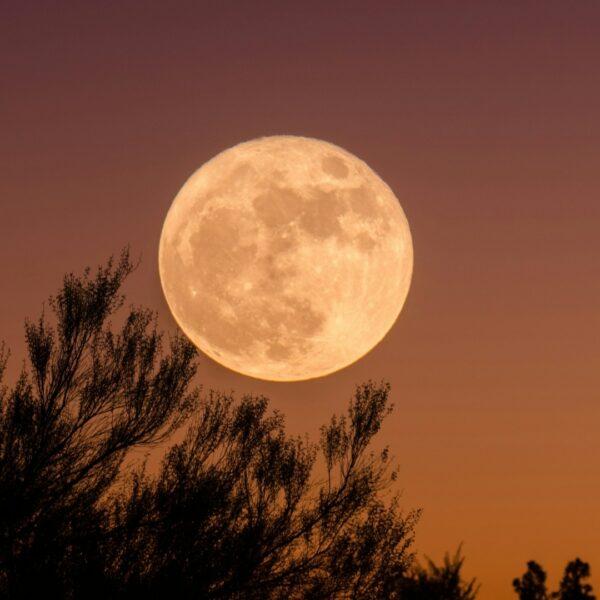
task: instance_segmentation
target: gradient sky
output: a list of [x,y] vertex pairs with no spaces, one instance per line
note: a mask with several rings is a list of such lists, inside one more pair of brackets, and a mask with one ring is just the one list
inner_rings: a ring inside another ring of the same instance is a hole
[[121,2],[6,2],[0,26],[0,335],[12,349],[11,378],[23,363],[23,318],[37,316],[46,297],[56,291],[64,272],[97,265],[128,243],[143,262],[126,287],[129,301],[158,309],[161,328],[176,329],[161,292],[156,260],[161,225],[176,191],[193,171],[218,152],[241,141],[270,134],[298,134],[330,140],[364,159],[394,189],[409,219],[416,249],[413,284],[400,319],[385,340],[360,362],[327,378],[292,384],[262,382],[236,374],[202,356],[199,379],[206,387],[266,394],[286,415],[290,432],[315,434],[333,412],[344,410],[355,385],[369,378],[390,380],[395,408],[377,442],[389,444],[399,466],[404,506],[424,508],[415,548],[437,560],[463,542],[467,572],[482,581],[481,600],[515,598],[510,583],[533,557],[548,570],[553,585],[568,560],[578,556],[591,563],[597,593],[600,589],[600,6],[596,0],[471,2],[261,1]]

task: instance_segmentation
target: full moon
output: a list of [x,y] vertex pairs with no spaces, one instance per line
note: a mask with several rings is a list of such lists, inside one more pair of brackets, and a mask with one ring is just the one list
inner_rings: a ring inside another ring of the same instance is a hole
[[289,381],[316,378],[340,370],[361,358],[381,341],[397,319],[407,296],[412,274],[413,248],[407,219],[394,193],[366,163],[338,146],[320,140],[294,136],[273,136],[242,143],[222,152],[198,169],[180,189],[166,216],[159,243],[159,273],[166,300],[177,323],[194,344],[207,355],[228,368],[259,379]]

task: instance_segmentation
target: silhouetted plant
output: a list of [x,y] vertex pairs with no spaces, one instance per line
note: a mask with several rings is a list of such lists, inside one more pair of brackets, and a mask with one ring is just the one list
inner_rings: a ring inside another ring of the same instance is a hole
[[592,588],[590,584],[584,581],[590,577],[590,567],[588,563],[581,561],[578,557],[567,564],[563,577],[560,583],[559,590],[553,594],[553,598],[558,598],[561,600],[595,600],[595,596],[592,593]]
[[547,575],[540,565],[534,561],[527,562],[527,572],[520,578],[513,579],[513,587],[518,595],[520,600],[548,600],[548,594],[546,586],[546,581]]
[[520,600],[546,600],[550,598],[561,600],[595,600],[591,585],[584,581],[590,577],[590,565],[577,558],[567,564],[558,590],[549,594],[546,587],[546,573],[538,563],[531,561],[527,562],[528,571],[520,578],[516,578],[513,582],[513,587],[519,596]]
[[[385,590],[394,579],[404,574],[411,558],[408,550],[417,513],[402,517],[395,500],[385,505],[377,495],[389,482],[387,450],[377,455],[366,452],[369,444],[388,411],[388,386],[369,383],[358,387],[346,417],[335,418],[322,431],[320,445],[286,437],[281,414],[267,414],[267,399],[246,396],[237,404],[231,396],[212,393],[205,399],[184,441],[171,447],[156,478],[137,472],[128,491],[116,498],[113,529],[123,532],[114,544],[115,583],[125,593],[174,594],[182,598],[195,593],[204,598],[361,598],[394,597]],[[318,450],[324,455],[327,479],[316,485],[309,479]]]
[[195,404],[195,394],[185,391],[194,372],[194,347],[178,335],[171,340],[169,354],[161,356],[161,336],[156,330],[153,314],[146,310],[131,307],[118,334],[111,331],[108,320],[124,303],[118,289],[133,267],[126,251],[116,265],[112,260],[92,277],[88,269],[82,277],[67,275],[58,294],[49,301],[57,322],[53,327],[43,315],[36,323],[27,322],[25,328],[30,370],[24,368],[13,390],[2,392],[0,408],[0,590],[9,597],[34,597],[34,590],[41,584],[48,596],[69,597],[76,577],[93,587],[93,581],[103,581],[102,541],[108,527],[106,509],[100,502],[115,480],[125,456],[131,448],[155,444],[165,439],[190,413]]
[[[131,307],[118,333],[113,332],[109,320],[124,303],[119,289],[133,267],[126,252],[116,264],[111,261],[94,275],[67,276],[58,295],[49,303],[56,317],[54,327],[43,317],[25,326],[30,366],[11,389],[0,388],[0,594],[13,598],[53,597],[72,598],[161,597],[240,598],[399,598],[399,583],[412,561],[409,549],[418,512],[401,513],[396,497],[384,502],[381,492],[396,475],[389,467],[388,452],[370,453],[369,445],[389,410],[389,385],[368,383],[358,387],[345,416],[333,418],[323,429],[319,443],[286,436],[282,414],[269,412],[266,398],[247,396],[236,402],[232,396],[212,392],[202,398],[188,389],[195,370],[195,350],[183,337],[175,336],[166,355],[161,354],[161,338],[151,312]],[[140,468],[127,478],[119,474],[130,451],[162,442],[182,423],[189,425],[184,439],[168,448],[158,474],[150,475]],[[317,482],[312,474],[317,459],[323,462],[324,479]]]
[[460,546],[454,556],[446,554],[442,565],[436,565],[431,559],[427,558],[426,566],[414,565],[409,572],[400,582],[400,590],[399,599],[404,600],[475,600],[479,589],[475,579],[468,581],[463,580],[461,573],[464,561]]

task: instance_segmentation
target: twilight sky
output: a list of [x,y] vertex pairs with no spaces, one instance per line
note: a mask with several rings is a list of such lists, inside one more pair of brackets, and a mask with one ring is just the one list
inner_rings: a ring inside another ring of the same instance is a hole
[[226,147],[262,135],[295,134],[330,140],[365,160],[396,192],[411,225],[415,249],[414,281],[400,319],[382,343],[361,361],[329,377],[302,383],[268,383],[238,375],[201,356],[199,380],[207,388],[265,394],[286,414],[290,432],[315,434],[332,413],[344,410],[355,385],[370,378],[390,380],[396,409],[379,436],[399,462],[404,506],[424,508],[416,539],[417,550],[437,559],[463,541],[467,573],[482,581],[481,599],[514,599],[510,583],[533,557],[548,570],[553,585],[567,560],[578,556],[591,563],[596,592],[600,586],[600,262],[600,4],[593,0],[533,2],[327,1],[59,2],[9,2],[0,25],[0,336],[12,349],[10,380],[23,363],[23,318],[36,318],[47,296],[55,292],[64,273],[97,265],[129,243],[143,263],[127,285],[128,301],[158,309],[161,328],[176,329],[162,295],[157,269],[157,246],[163,219],[179,187],[197,167]]

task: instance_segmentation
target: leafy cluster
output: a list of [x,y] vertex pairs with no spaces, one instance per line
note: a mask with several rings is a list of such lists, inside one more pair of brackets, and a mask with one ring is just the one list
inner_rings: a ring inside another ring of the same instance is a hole
[[442,565],[436,565],[431,559],[427,559],[426,567],[416,565],[402,579],[399,583],[401,600],[420,600],[424,599],[455,600],[475,600],[479,589],[475,579],[468,581],[463,580],[461,572],[465,560],[461,553],[460,547],[453,556],[446,554]]
[[[266,398],[246,396],[240,400],[213,391],[203,396],[190,385],[196,369],[194,348],[182,337],[174,336],[165,352],[153,313],[130,307],[116,333],[109,321],[123,305],[120,287],[133,268],[127,252],[93,274],[68,275],[50,305],[55,318],[25,324],[29,364],[13,387],[0,390],[0,596],[14,598],[45,596],[68,598],[170,597],[233,598],[399,598],[398,582],[408,571],[412,556],[409,549],[418,512],[401,513],[396,497],[384,502],[380,493],[393,477],[387,451],[371,453],[368,446],[389,411],[389,385],[368,383],[358,387],[345,416],[332,418],[317,443],[285,434],[283,415],[269,411]],[[163,442],[182,424],[187,427],[183,440],[168,447],[159,471],[149,475],[142,466],[125,476],[123,466],[134,451]],[[322,461],[323,480],[313,478],[315,461]]]
[[566,565],[563,577],[560,582],[559,590],[549,593],[546,584],[546,574],[542,567],[535,561],[528,561],[527,566],[527,572],[520,578],[516,578],[513,582],[513,586],[520,600],[548,600],[552,599],[563,600],[595,600],[596,597],[592,594],[592,587],[587,581],[590,576],[590,565],[577,557]]
[[[27,322],[25,329],[30,369],[24,369],[13,388],[0,391],[0,590],[9,597],[34,597],[36,585],[66,597],[92,574],[92,563],[99,564],[100,541],[109,533],[106,526],[108,515],[104,499],[115,482],[128,451],[161,442],[189,416],[197,401],[196,392],[187,393],[187,384],[195,372],[193,348],[181,336],[172,338],[168,355],[162,356],[162,337],[156,330],[154,315],[145,309],[131,308],[118,334],[113,332],[107,320],[124,304],[118,289],[133,267],[126,252],[115,265],[112,260],[92,277],[88,270],[81,278],[68,274],[59,293],[49,301],[57,326],[51,326],[43,314],[37,322]],[[0,364],[6,366],[6,352]]]

